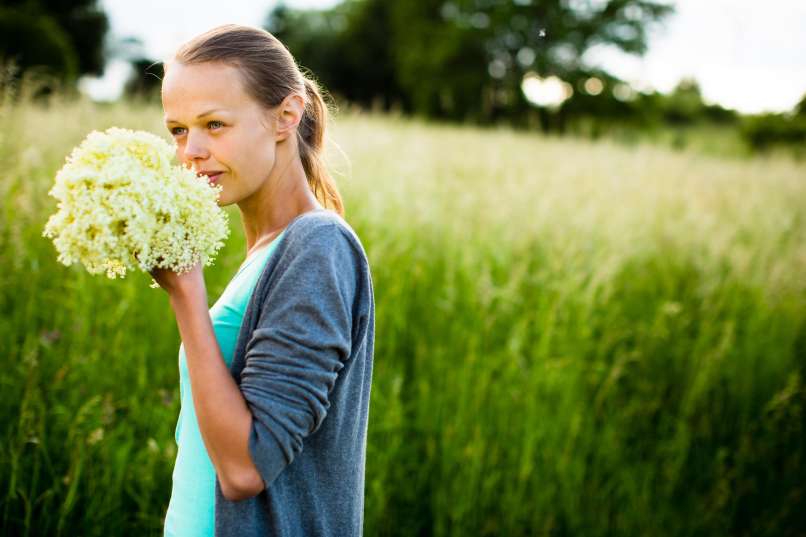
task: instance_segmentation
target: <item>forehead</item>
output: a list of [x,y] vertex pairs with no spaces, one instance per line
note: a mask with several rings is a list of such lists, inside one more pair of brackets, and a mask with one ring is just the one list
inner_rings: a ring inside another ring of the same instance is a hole
[[230,110],[236,110],[256,105],[254,101],[245,91],[239,71],[234,67],[220,63],[206,63],[189,65],[173,62],[166,68],[162,83],[161,95],[166,120],[189,121],[201,113],[214,108],[222,108]]

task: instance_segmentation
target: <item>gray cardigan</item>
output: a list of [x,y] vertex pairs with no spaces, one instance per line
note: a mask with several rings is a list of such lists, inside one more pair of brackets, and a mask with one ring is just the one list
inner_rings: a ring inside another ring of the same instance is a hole
[[230,370],[254,417],[248,443],[249,452],[267,487],[259,495],[238,502],[224,498],[217,478],[215,489],[215,537],[272,536],[362,536],[363,529],[365,453],[374,346],[374,299],[370,270],[363,247],[353,229],[335,212],[323,209],[303,213],[292,220],[266,264],[245,311]]

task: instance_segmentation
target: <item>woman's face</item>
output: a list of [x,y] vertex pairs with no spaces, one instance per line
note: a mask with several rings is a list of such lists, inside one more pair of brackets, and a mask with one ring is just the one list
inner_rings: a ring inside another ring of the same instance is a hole
[[222,63],[207,63],[188,65],[172,62],[167,69],[162,84],[162,100],[166,126],[177,143],[177,157],[180,162],[190,164],[197,173],[207,174],[210,181],[223,187],[218,203],[221,207],[237,202],[250,196],[265,184],[274,165],[276,142],[272,117],[269,112],[246,93],[238,69]]

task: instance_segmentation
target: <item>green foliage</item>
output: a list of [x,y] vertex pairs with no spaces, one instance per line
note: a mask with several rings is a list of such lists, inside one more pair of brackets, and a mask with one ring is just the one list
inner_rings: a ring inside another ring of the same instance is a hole
[[749,146],[755,151],[768,151],[777,147],[790,147],[796,149],[802,156],[806,147],[806,115],[797,113],[791,114],[764,114],[750,117],[745,120],[742,126],[742,135]]
[[669,95],[660,97],[657,101],[657,110],[666,125],[690,125],[698,123],[732,124],[737,122],[738,116],[735,112],[724,108],[718,105],[707,105],[703,100],[699,85],[694,79],[687,78],[680,81],[676,87]]
[[794,109],[794,114],[798,116],[806,116],[806,95],[805,93],[802,99],[801,99]]
[[282,3],[272,10],[265,24],[292,52],[299,63],[313,74],[337,99],[368,105],[381,101],[385,108],[407,100],[395,77],[395,67],[392,56],[387,23],[389,16],[390,2],[356,2],[341,2],[329,10],[298,10],[289,8]]
[[616,0],[601,4],[556,0],[536,2],[489,2],[426,0],[414,2],[386,2],[382,0],[359,0],[340,4],[329,10],[295,10],[281,4],[268,17],[267,28],[285,43],[301,63],[317,73],[332,92],[363,105],[371,105],[376,101],[424,116],[487,123],[505,119],[516,124],[530,107],[519,87],[524,75],[528,70],[574,80],[582,69],[581,56],[594,44],[611,44],[627,52],[640,54],[645,51],[648,26],[669,14],[672,7],[654,0]]
[[[334,124],[328,157],[346,201],[347,218],[367,249],[373,275],[377,327],[366,470],[365,535],[589,535],[685,535],[796,536],[806,533],[803,508],[806,438],[804,429],[806,328],[806,188],[803,164],[775,157],[737,162],[688,152],[545,137],[502,129],[475,129],[370,115],[343,115]],[[178,402],[178,334],[165,294],[149,288],[146,274],[113,281],[58,264],[52,244],[40,235],[54,202],[45,195],[67,152],[91,130],[115,126],[162,131],[160,108],[129,103],[101,106],[79,101],[53,102],[46,108],[24,104],[0,107],[8,129],[0,132],[1,195],[6,202],[0,212],[0,348],[4,349],[0,382],[0,535],[160,535],[170,493]],[[244,257],[245,245],[236,207],[232,206],[233,237],[205,278],[211,302],[220,294]],[[335,144],[351,159],[348,170]]]
[[102,75],[105,62],[103,44],[109,25],[106,15],[99,6],[97,0],[5,0],[0,8],[0,54],[8,61],[14,58],[22,71],[41,66],[49,69],[60,78],[70,80],[85,74]]
[[161,62],[156,62],[146,58],[139,57],[130,60],[133,71],[132,75],[126,83],[124,87],[124,95],[131,99],[159,100],[160,89],[164,72]]
[[684,79],[679,83],[675,89],[663,103],[663,114],[665,119],[672,124],[689,123],[699,116],[701,116],[704,105],[699,87],[696,81],[692,79]]
[[14,62],[22,72],[37,66],[46,73],[63,76],[68,79],[75,79],[78,74],[78,59],[76,51],[68,35],[52,17],[8,8],[0,8],[0,51],[6,62]]
[[[732,139],[739,124],[739,113],[704,101],[696,80],[683,80],[670,94],[634,92],[629,98],[619,96],[616,88],[624,82],[600,69],[590,69],[580,59],[592,45],[606,43],[638,55],[645,51],[647,30],[668,16],[672,7],[659,2],[624,0],[604,2],[492,2],[424,0],[413,2],[386,2],[382,0],[356,0],[341,3],[328,10],[297,10],[280,3],[269,15],[265,26],[287,45],[300,63],[311,70],[335,97],[366,107],[395,108],[427,117],[483,124],[505,123],[517,127],[562,133],[579,131],[596,138],[617,132],[637,138],[676,133],[672,145],[680,150],[690,143],[688,132],[702,132],[713,127],[724,127]],[[574,87],[573,95],[555,110],[538,109],[527,101],[520,84],[528,71],[557,75]],[[798,127],[777,122],[775,126],[750,124],[745,130],[751,150],[761,150],[774,140],[795,139]],[[602,93],[590,94],[584,84],[593,76],[603,84]]]

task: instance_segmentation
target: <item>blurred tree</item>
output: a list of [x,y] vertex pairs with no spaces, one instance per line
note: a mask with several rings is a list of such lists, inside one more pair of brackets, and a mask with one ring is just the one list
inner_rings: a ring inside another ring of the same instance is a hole
[[793,112],[796,116],[806,117],[806,92],[797,105],[794,107]]
[[634,100],[624,100],[616,97],[614,89],[625,82],[600,69],[581,69],[568,78],[573,82],[574,93],[571,98],[564,102],[560,109],[567,119],[573,120],[577,125],[584,124],[583,133],[595,138],[604,133],[609,125],[618,122],[633,122],[637,125],[649,125],[657,120],[658,110],[658,94],[636,94]]
[[82,75],[102,75],[104,65],[104,41],[109,25],[106,15],[95,0],[3,0],[3,5],[0,9],[0,54],[7,60],[14,60],[22,71],[35,66],[45,67],[58,77],[70,80]]
[[655,0],[555,0],[498,2],[489,0],[422,0],[402,2],[385,2],[381,0],[350,0],[327,10],[293,10],[281,4],[269,15],[266,28],[287,44],[298,60],[319,74],[331,91],[366,102],[380,96],[386,103],[399,102],[404,110],[429,116],[476,121],[485,123],[502,119],[518,124],[526,121],[533,108],[520,89],[526,72],[533,71],[542,76],[553,74],[575,85],[587,68],[582,59],[585,52],[597,45],[611,45],[629,53],[642,54],[646,49],[647,27],[672,12],[672,7]]
[[801,157],[806,154],[806,117],[797,115],[768,113],[744,118],[741,131],[742,137],[751,149],[758,152],[764,152],[776,147],[790,147]]
[[143,57],[140,57],[129,60],[132,67],[132,73],[124,86],[124,94],[128,97],[134,97],[149,100],[155,99],[159,97],[163,74],[163,63]]
[[673,125],[689,125],[706,122],[725,124],[735,123],[738,119],[738,114],[734,111],[715,104],[707,104],[703,99],[699,85],[695,79],[688,77],[682,79],[671,93],[657,101],[662,114],[662,119]]
[[800,102],[796,104],[790,112],[784,113],[768,113],[745,117],[741,126],[741,134],[747,145],[754,151],[763,152],[776,147],[787,147],[793,150],[796,155],[801,158],[806,157],[806,93]]
[[123,92],[125,96],[148,100],[158,99],[162,80],[164,74],[162,61],[150,59],[141,38],[132,36],[119,37],[108,46],[107,53],[110,59],[118,60],[126,62],[131,66],[131,71],[124,86]]
[[672,124],[682,124],[691,123],[701,116],[704,105],[699,85],[695,79],[691,78],[683,78],[677,85],[668,98],[664,100],[663,105],[665,119]]
[[[638,0],[549,0],[494,3],[471,0],[462,0],[443,4],[440,10],[443,19],[459,26],[483,42],[486,53],[486,68],[489,75],[486,85],[508,96],[508,101],[501,103],[513,122],[518,123],[527,116],[532,107],[520,87],[526,73],[532,71],[541,76],[555,75],[576,87],[589,75],[589,68],[583,58],[586,52],[595,46],[612,46],[629,53],[642,54],[646,51],[648,27],[671,12],[671,7],[659,2]],[[567,113],[567,104],[557,111],[561,116]],[[621,106],[611,100],[610,105],[617,108]]]
[[389,37],[389,3],[372,0],[367,2],[353,1],[341,3],[328,10],[300,10],[289,8],[281,2],[268,15],[265,27],[286,45],[302,67],[321,82],[334,97],[369,106],[380,104],[385,109],[408,100],[398,85],[392,60]]
[[[488,53],[485,49],[485,41],[474,26],[469,27],[453,17],[452,12],[446,12],[445,7],[453,4],[430,0],[394,3],[390,14],[391,20],[390,36],[393,53],[392,57],[400,85],[411,98],[411,107],[413,112],[429,116],[474,121],[493,120],[500,110],[494,106],[484,106],[495,101],[485,98],[485,87],[490,77],[488,70]],[[502,96],[501,101],[505,106],[508,100]]]
[[76,78],[78,71],[78,61],[75,49],[66,33],[53,18],[45,15],[28,13],[28,12],[4,8],[0,8],[0,55],[3,61],[14,62],[19,74],[33,67],[39,67],[52,74],[63,76],[69,79]]
[[42,9],[59,22],[71,38],[78,55],[80,75],[102,75],[105,61],[103,44],[109,28],[108,18],[96,0],[38,0]]

